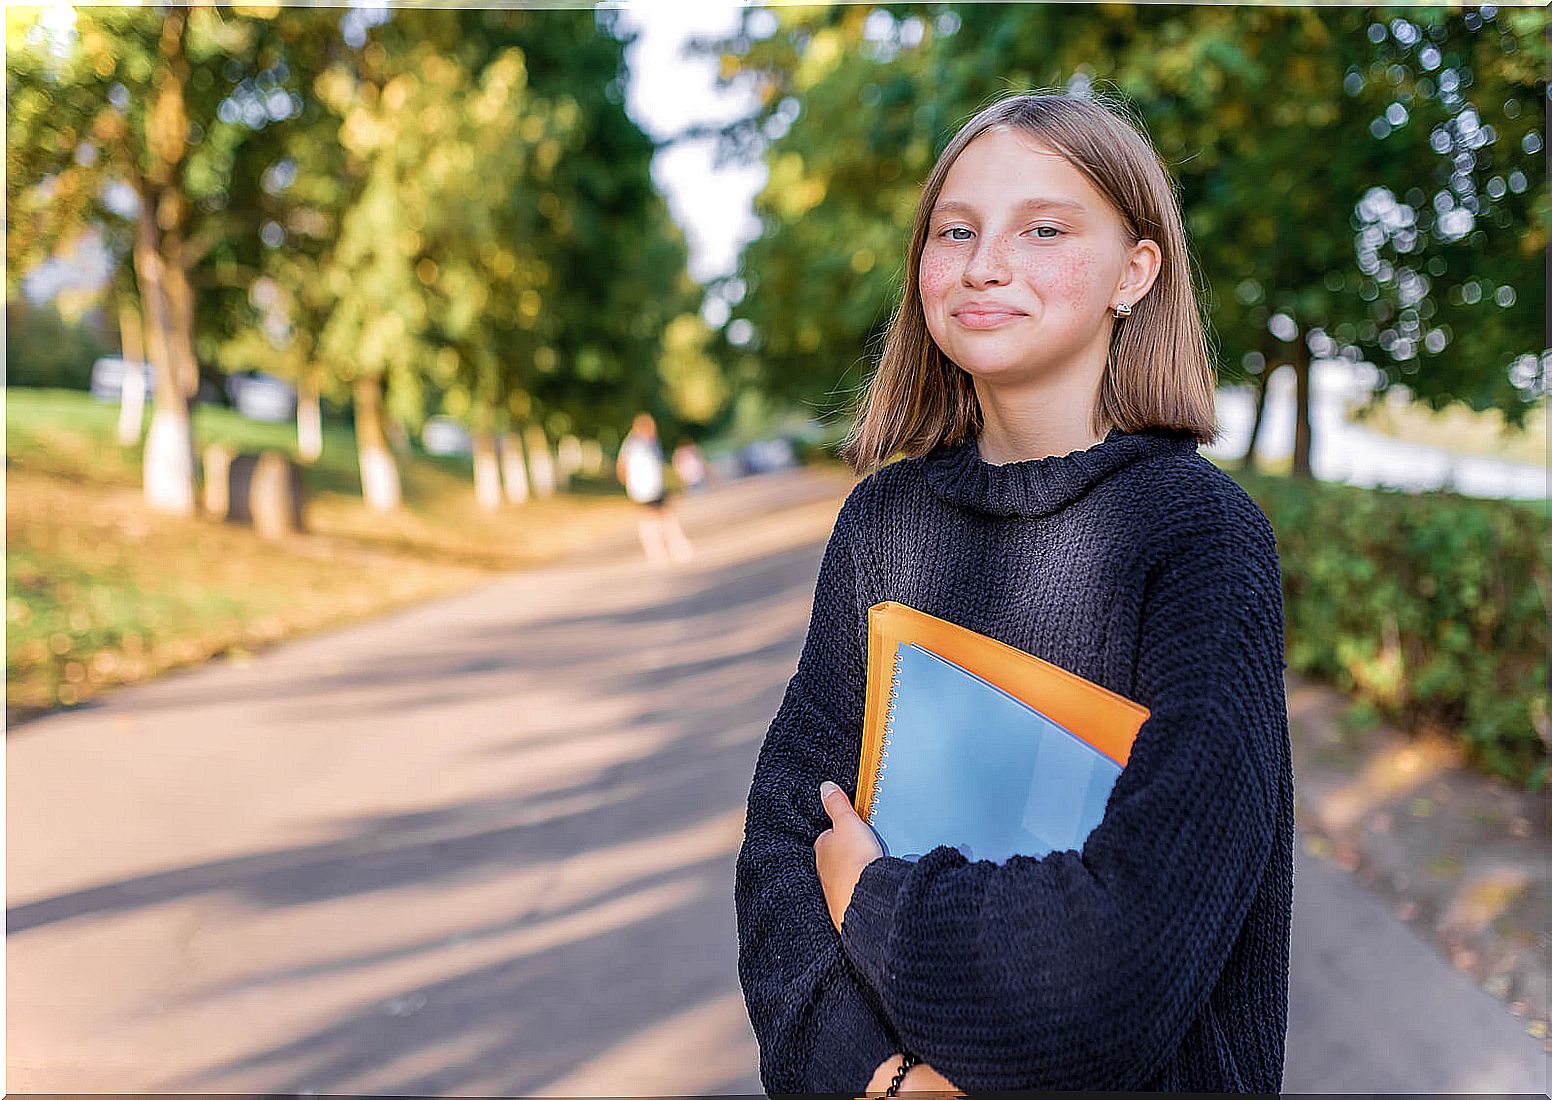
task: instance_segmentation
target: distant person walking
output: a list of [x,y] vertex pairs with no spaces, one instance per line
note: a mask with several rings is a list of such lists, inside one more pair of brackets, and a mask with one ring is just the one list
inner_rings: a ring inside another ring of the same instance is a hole
[[638,521],[638,534],[647,560],[655,565],[671,561],[686,562],[693,558],[694,552],[669,501],[665,481],[665,462],[654,419],[649,413],[641,412],[635,417],[632,428],[621,446],[616,465],[617,477],[625,486],[628,497],[642,506]]
[[675,447],[671,461],[674,469],[687,491],[696,492],[704,488],[707,480],[707,470],[703,455],[697,444],[688,440]]

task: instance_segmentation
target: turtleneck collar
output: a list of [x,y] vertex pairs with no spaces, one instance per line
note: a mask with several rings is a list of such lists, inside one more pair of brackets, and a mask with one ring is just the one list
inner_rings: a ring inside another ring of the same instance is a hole
[[1073,503],[1101,480],[1135,461],[1162,454],[1184,454],[1195,450],[1197,441],[1193,437],[1151,432],[1128,433],[1113,427],[1105,439],[1091,447],[1066,454],[996,465],[982,459],[974,435],[957,444],[941,444],[924,457],[924,469],[932,489],[945,501],[995,515],[1037,518],[1050,515]]

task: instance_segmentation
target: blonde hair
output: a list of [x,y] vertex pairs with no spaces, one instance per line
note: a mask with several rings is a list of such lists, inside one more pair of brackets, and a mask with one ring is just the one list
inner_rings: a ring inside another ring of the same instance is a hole
[[982,109],[958,131],[939,156],[922,188],[907,253],[902,298],[888,325],[878,365],[857,407],[851,431],[838,452],[856,473],[864,473],[895,457],[921,456],[941,443],[955,444],[980,431],[983,417],[970,377],[945,356],[928,332],[920,295],[919,266],[931,215],[952,164],[971,141],[992,128],[1016,128],[1034,135],[1080,170],[1118,213],[1129,244],[1147,237],[1159,245],[1163,262],[1152,288],[1112,330],[1107,366],[1090,425],[1096,435],[1113,426],[1128,432],[1155,429],[1188,434],[1205,444],[1217,436],[1214,402],[1215,374],[1190,270],[1191,259],[1175,190],[1157,152],[1145,133],[1116,107],[1090,96],[1038,91],[1007,96]]

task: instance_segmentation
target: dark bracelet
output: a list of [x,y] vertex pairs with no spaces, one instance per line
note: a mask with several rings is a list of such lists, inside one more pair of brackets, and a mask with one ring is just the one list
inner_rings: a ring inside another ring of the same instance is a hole
[[905,1053],[901,1065],[895,1074],[892,1082],[883,1095],[893,1097],[898,1095],[898,1090],[909,1070],[913,1066],[920,1063],[920,1059],[913,1054]]

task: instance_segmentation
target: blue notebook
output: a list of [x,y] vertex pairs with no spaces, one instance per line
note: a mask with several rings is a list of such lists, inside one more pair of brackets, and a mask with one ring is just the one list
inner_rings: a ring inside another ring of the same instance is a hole
[[869,821],[888,855],[914,860],[941,844],[957,848],[969,859],[1002,862],[1014,854],[1038,857],[1057,850],[1080,850],[1090,831],[1100,822],[1121,766],[1035,709],[970,672],[914,644],[899,643],[887,727]]

